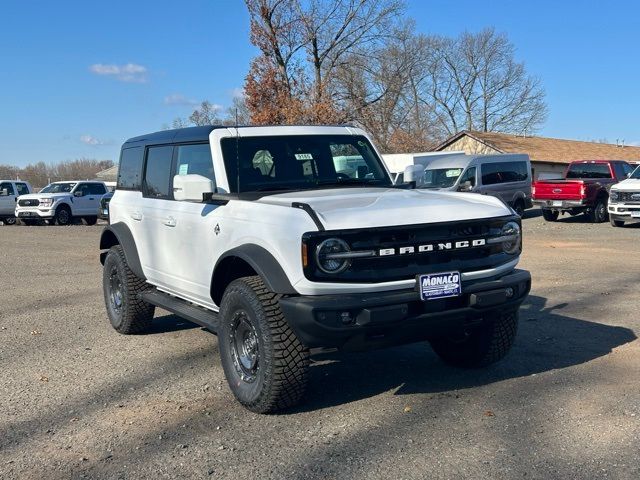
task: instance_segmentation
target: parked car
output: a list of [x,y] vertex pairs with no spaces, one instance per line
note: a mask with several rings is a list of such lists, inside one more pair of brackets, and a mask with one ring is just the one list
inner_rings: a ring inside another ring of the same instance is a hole
[[51,183],[36,194],[23,195],[18,200],[15,209],[15,216],[26,225],[32,225],[44,221],[50,224],[67,225],[71,224],[74,218],[83,218],[88,225],[94,225],[97,221],[97,211],[101,197],[108,191],[104,182],[92,181],[66,181]]
[[608,209],[610,222],[613,227],[621,227],[630,222],[635,223],[640,221],[640,167],[638,167],[629,174],[628,178],[612,186],[609,193],[609,200]]
[[[230,388],[238,401],[252,411],[264,413],[291,407],[303,397],[309,371],[311,348],[366,349],[429,340],[436,353],[447,363],[465,368],[485,366],[504,358],[515,340],[520,305],[530,291],[530,273],[516,269],[521,253],[521,219],[498,198],[395,187],[381,159],[364,131],[351,127],[206,127],[164,131],[133,138],[122,145],[117,188],[109,205],[110,222],[100,239],[104,299],[108,317],[115,330],[124,334],[140,333],[150,326],[157,306],[217,332],[221,363]],[[354,171],[346,174],[336,154],[362,157]]]
[[547,221],[556,221],[561,213],[568,213],[573,216],[584,213],[591,222],[596,223],[606,222],[608,218],[607,205],[611,186],[627,178],[633,169],[626,161],[593,160],[573,161],[567,168],[563,179],[553,180],[539,180],[533,183],[533,204],[542,207],[543,218]]
[[12,225],[16,223],[15,210],[17,201],[19,196],[28,194],[32,192],[32,188],[28,182],[17,180],[0,180],[0,221],[7,225]]
[[97,218],[108,221],[109,219],[109,203],[113,196],[113,191],[110,191],[101,197],[99,205],[97,212]]
[[520,154],[476,155],[467,155],[461,154],[433,160],[426,167],[424,171],[424,177],[419,184],[419,188],[478,193],[497,197],[510,206],[521,216],[527,208],[531,208],[531,167],[528,155]]

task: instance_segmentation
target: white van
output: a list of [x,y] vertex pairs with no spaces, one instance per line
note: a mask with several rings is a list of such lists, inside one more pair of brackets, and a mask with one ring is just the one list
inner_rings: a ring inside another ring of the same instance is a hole
[[425,168],[423,178],[417,178],[417,188],[429,188],[443,190],[478,193],[497,197],[510,206],[521,216],[525,209],[532,207],[531,194],[531,184],[532,180],[530,160],[527,154],[468,155],[461,154],[433,160]]
[[20,195],[25,195],[32,192],[32,188],[28,182],[17,180],[0,180],[0,221],[7,225],[12,225],[16,223],[15,211],[17,200]]

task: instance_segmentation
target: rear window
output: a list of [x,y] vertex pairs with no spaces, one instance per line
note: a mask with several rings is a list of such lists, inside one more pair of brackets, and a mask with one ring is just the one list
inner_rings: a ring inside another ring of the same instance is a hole
[[141,190],[141,175],[143,156],[143,151],[142,147],[135,147],[123,149],[121,154],[119,168],[117,183],[117,189]]
[[586,179],[591,178],[611,178],[611,174],[609,166],[607,163],[578,163],[570,165],[566,175],[566,179],[578,179],[582,178]]

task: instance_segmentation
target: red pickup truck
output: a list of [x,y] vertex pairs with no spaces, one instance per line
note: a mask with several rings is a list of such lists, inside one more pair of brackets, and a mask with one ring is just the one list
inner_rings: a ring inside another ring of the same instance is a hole
[[606,222],[608,218],[607,205],[609,190],[612,185],[624,180],[633,169],[631,165],[624,161],[612,160],[591,160],[589,161],[576,161],[571,163],[566,170],[564,179],[552,180],[542,180],[534,182],[532,186],[532,194],[533,204],[541,207],[544,219],[548,221],[556,221],[561,213],[568,213],[573,216],[584,212],[592,223]]

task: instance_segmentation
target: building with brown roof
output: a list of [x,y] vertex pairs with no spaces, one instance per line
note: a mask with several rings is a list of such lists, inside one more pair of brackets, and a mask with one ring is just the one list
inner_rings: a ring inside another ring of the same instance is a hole
[[524,153],[529,155],[532,166],[534,180],[541,174],[556,176],[561,175],[569,162],[576,160],[625,160],[629,162],[640,162],[640,147],[582,141],[559,139],[531,136],[523,136],[491,132],[462,131],[448,139],[436,148],[437,151],[463,151],[468,154]]

